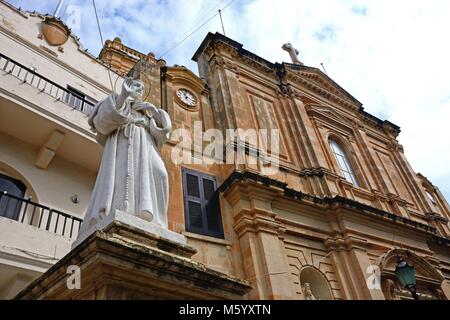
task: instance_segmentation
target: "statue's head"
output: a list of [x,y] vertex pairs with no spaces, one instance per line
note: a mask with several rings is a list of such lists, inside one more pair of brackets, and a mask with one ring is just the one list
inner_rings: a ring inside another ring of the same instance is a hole
[[285,43],[284,45],[283,43],[282,49],[286,51],[287,51],[291,50],[293,46],[292,45],[291,43]]
[[305,283],[304,282],[303,287],[306,292],[311,292],[311,288],[310,283]]
[[123,85],[123,89],[127,91],[129,94],[129,96],[136,100],[142,100],[144,92],[144,85],[143,81],[129,78],[124,81]]

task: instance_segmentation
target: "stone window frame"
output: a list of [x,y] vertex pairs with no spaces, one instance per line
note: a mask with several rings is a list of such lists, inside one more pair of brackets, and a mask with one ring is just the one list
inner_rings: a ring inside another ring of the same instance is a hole
[[438,207],[438,203],[437,202],[435,196],[433,196],[432,192],[431,192],[427,189],[425,189],[425,193],[427,197],[427,198],[436,209]]
[[[330,134],[327,138],[327,142],[330,153],[333,159],[333,165],[335,172],[344,179],[355,187],[358,188],[363,188],[363,183],[362,185],[363,180],[361,176],[357,172],[358,166],[356,162],[353,158],[353,153],[351,149],[350,150],[346,143],[344,143],[340,137],[334,134]],[[342,158],[346,166],[346,170],[343,170],[342,166],[338,159],[338,155]],[[340,150],[342,154],[337,154],[332,146],[332,141]],[[349,180],[345,173],[346,173],[350,176]]]

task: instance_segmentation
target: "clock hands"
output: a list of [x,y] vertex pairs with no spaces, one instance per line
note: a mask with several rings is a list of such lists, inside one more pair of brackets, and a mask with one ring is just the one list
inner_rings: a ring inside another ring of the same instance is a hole
[[183,89],[179,89],[177,92],[177,96],[185,103],[191,106],[195,106],[196,104],[196,100],[195,96],[186,90]]

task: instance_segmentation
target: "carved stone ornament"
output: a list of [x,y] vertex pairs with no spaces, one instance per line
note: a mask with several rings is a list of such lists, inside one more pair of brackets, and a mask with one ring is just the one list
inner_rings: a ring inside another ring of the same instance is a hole
[[304,283],[302,287],[302,290],[304,294],[305,298],[305,300],[317,300],[313,293],[311,289],[311,287],[309,283]]
[[50,45],[55,46],[60,46],[64,44],[68,39],[70,32],[69,28],[59,19],[54,17],[46,17],[44,21],[42,22],[41,27],[42,34],[45,39]]

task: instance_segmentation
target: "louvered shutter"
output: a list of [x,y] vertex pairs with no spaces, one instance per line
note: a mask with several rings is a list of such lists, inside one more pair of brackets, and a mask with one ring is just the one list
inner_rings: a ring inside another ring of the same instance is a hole
[[193,172],[189,171],[184,171],[183,174],[184,201],[185,209],[186,227],[187,231],[192,232],[199,233],[203,233],[204,221],[202,211],[202,202],[200,184],[200,179],[199,175]]
[[215,179],[210,177],[202,176],[203,186],[203,190],[205,203],[204,208],[206,217],[206,221],[207,235],[215,237],[223,237],[222,223],[221,218],[220,205],[219,198],[219,194],[216,189]]
[[216,189],[216,182],[214,177],[187,169],[183,169],[183,186],[185,213],[186,230],[194,233],[223,238],[223,229],[221,217],[219,195]]

